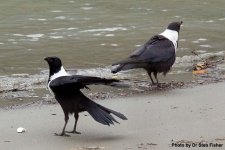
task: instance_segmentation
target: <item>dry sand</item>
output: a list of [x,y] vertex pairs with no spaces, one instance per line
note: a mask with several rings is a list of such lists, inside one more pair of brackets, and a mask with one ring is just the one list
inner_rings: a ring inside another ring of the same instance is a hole
[[[71,135],[71,137],[60,137],[54,136],[54,132],[60,132],[64,123],[63,118],[63,113],[59,105],[47,105],[33,106],[21,109],[9,110],[0,110],[0,149],[5,150],[79,150],[82,148],[91,148],[98,146],[103,149],[118,150],[131,149],[135,150],[140,149],[144,150],[149,149],[161,150],[176,149],[182,150],[187,149],[205,149],[207,148],[194,147],[188,148],[172,147],[172,143],[180,143],[185,145],[202,142],[207,144],[212,143],[220,143],[224,144],[222,148],[216,147],[209,147],[206,149],[225,149],[225,83],[219,83],[186,89],[178,89],[162,92],[157,92],[154,94],[137,97],[126,98],[98,101],[98,103],[118,111],[122,112],[130,119],[126,121],[119,120],[121,124],[117,124],[111,127],[104,126],[96,122],[86,113],[81,113],[77,129],[83,134],[79,135]],[[72,129],[74,119],[71,115],[67,130]],[[28,130],[24,133],[17,133],[16,129],[21,126]]]

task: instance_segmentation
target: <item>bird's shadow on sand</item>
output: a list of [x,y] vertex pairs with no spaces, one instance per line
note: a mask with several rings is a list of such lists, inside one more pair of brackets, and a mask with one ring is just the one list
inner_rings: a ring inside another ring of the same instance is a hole
[[103,134],[103,135],[92,133],[88,133],[90,134],[81,134],[79,135],[75,134],[70,136],[72,137],[69,137],[73,140],[80,141],[86,142],[84,141],[93,142],[111,142],[116,141],[114,142],[120,141],[126,138],[126,136],[124,135],[119,134],[117,135],[113,134],[115,135]]

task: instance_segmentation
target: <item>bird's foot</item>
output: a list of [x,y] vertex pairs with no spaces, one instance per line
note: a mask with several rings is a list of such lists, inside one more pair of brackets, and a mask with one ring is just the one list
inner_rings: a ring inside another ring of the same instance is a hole
[[158,83],[152,82],[149,84],[153,86],[158,86]]
[[149,85],[155,86],[159,88],[163,87],[162,86],[162,84],[157,82],[153,82]]
[[157,83],[157,87],[160,88],[166,88],[168,86],[164,83]]
[[56,133],[53,135],[57,136],[61,136],[70,137],[70,135],[69,135],[64,132],[62,133]]
[[157,84],[156,83],[157,87],[161,88],[162,86],[162,84],[158,83]]
[[80,134],[82,133],[77,131],[72,130],[74,131],[66,131],[67,133]]

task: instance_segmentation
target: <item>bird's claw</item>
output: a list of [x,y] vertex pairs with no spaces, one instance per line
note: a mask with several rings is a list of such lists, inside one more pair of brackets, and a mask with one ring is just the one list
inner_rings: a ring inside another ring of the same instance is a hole
[[56,136],[61,136],[70,137],[70,135],[63,133],[58,134],[60,133],[58,133],[53,134]]
[[73,131],[66,131],[67,133],[80,134],[81,134],[81,132]]

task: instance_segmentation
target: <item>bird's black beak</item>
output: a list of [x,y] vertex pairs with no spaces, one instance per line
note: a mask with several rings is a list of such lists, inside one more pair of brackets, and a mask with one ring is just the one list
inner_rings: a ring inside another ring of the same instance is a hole
[[50,57],[45,57],[44,60],[48,62],[50,61]]
[[180,21],[180,25],[184,24],[183,23],[183,21]]

